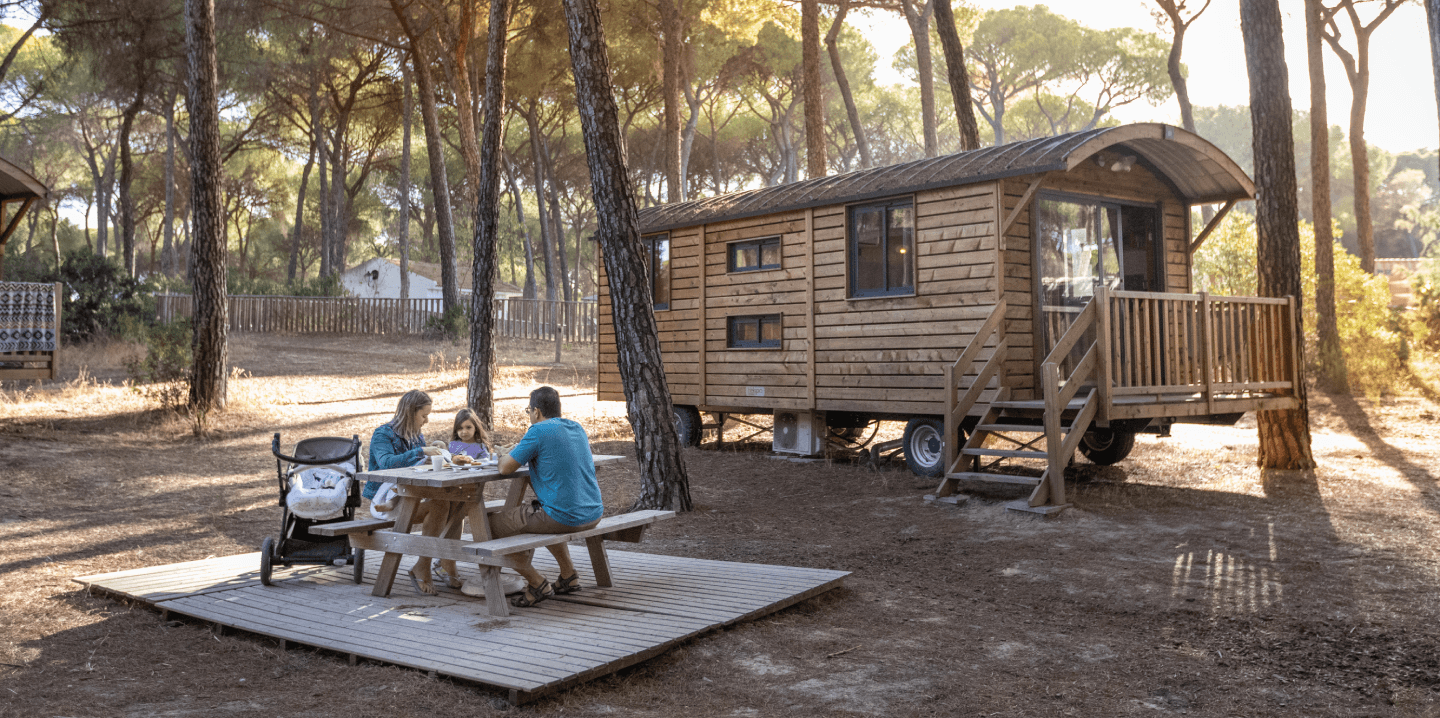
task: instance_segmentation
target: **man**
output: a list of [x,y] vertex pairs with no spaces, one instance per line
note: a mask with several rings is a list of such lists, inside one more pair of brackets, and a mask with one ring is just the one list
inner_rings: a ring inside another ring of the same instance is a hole
[[[603,507],[588,436],[579,424],[561,416],[560,398],[555,388],[544,386],[531,392],[527,416],[532,425],[518,444],[507,454],[500,457],[498,468],[502,474],[511,474],[526,464],[530,464],[530,483],[537,499],[529,504],[499,511],[490,515],[491,536],[498,538],[524,533],[561,534],[593,528],[603,515]],[[560,572],[558,580],[552,585],[531,564],[533,551],[515,555],[528,585],[523,593],[510,599],[515,607],[529,607],[555,594],[569,594],[581,590],[567,544],[561,543],[547,547],[558,563]]]

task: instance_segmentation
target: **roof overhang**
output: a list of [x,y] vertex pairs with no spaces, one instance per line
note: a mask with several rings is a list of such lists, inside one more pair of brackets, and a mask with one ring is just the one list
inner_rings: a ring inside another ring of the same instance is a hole
[[1187,204],[1202,204],[1254,198],[1254,184],[1241,168],[1217,147],[1195,134],[1169,125],[1148,123],[1098,129],[1025,141],[771,187],[646,208],[639,213],[642,232],[648,233],[823,206],[859,202],[876,198],[1073,169],[1103,151],[1112,150],[1139,155]]
[[48,196],[49,190],[31,175],[9,161],[0,158],[0,201],[7,201],[27,199],[42,199]]

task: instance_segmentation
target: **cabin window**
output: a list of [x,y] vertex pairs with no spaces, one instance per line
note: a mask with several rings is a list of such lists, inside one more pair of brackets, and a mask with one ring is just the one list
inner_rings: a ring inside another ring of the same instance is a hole
[[869,297],[913,294],[915,289],[914,280],[914,211],[912,198],[852,207],[849,210],[849,229],[850,297]]
[[670,238],[668,234],[662,234],[643,237],[646,247],[646,266],[650,276],[654,309],[669,309],[671,289],[670,266]]
[[781,268],[781,237],[775,236],[727,244],[727,272],[742,272]]
[[781,348],[782,328],[781,315],[777,314],[768,315],[756,315],[730,316],[727,321],[727,348]]

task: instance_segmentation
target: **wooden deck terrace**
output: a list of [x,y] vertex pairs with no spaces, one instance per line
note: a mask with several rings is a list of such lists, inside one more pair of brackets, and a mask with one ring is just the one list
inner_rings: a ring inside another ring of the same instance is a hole
[[[404,582],[388,598],[370,595],[380,555],[372,550],[367,558],[366,584],[354,584],[350,567],[304,566],[276,569],[271,588],[259,582],[260,555],[254,553],[74,578],[91,591],[149,604],[166,616],[175,614],[214,624],[217,630],[237,629],[279,640],[282,647],[295,644],[346,654],[352,664],[362,659],[399,665],[505,690],[511,703],[520,704],[654,657],[686,640],[734,623],[759,618],[839,586],[848,572],[707,560],[620,551],[609,551],[613,588],[597,589],[587,555],[574,552],[583,588],[579,593],[555,597],[501,619],[489,616],[483,599],[471,598],[441,585],[438,597],[419,594]],[[553,577],[557,569],[547,552],[535,557],[536,568]],[[462,578],[480,580],[478,569],[460,564]],[[415,559],[406,556],[401,575]]]

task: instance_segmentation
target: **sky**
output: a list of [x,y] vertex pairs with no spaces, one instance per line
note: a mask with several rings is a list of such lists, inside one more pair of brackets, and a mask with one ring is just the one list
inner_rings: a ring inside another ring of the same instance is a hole
[[[1396,153],[1440,146],[1440,133],[1425,11],[1418,2],[1404,4],[1373,33],[1371,44],[1371,82],[1365,124],[1366,142]],[[1188,83],[1192,105],[1248,105],[1248,82],[1236,0],[1215,0],[1187,32],[1182,60],[1189,68]],[[1138,0],[1050,0],[1043,3],[1052,11],[1098,30],[1129,26],[1157,33],[1169,43],[1170,29],[1158,30],[1149,10],[1155,4]],[[890,57],[910,40],[908,25],[899,14],[868,12],[854,19],[854,26],[867,36],[881,58],[876,79],[887,84],[907,82],[891,67]],[[1303,3],[1298,0],[1282,0],[1283,30],[1293,106],[1298,110],[1309,109],[1309,86],[1304,31]],[[1325,54],[1329,122],[1348,130],[1351,95],[1342,64],[1327,47]],[[1113,114],[1123,122],[1157,121],[1180,125],[1178,103],[1173,99],[1159,107],[1137,103],[1117,109]],[[962,0],[971,6],[983,10],[1011,7],[1017,3],[1000,0]],[[1340,20],[1346,47],[1354,51],[1348,20]],[[1367,22],[1376,12],[1363,2],[1361,18]]]

